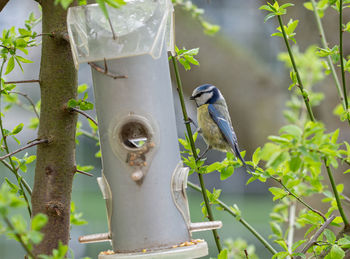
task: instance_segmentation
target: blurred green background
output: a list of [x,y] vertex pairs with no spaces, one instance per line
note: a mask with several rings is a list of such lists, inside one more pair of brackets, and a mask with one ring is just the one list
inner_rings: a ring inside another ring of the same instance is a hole
[[[264,14],[257,8],[266,1],[224,0],[197,0],[193,2],[205,9],[207,18],[213,23],[221,26],[220,32],[212,38],[204,34],[199,24],[183,11],[176,11],[176,40],[179,47],[193,48],[200,47],[199,57],[200,67],[195,67],[189,72],[181,71],[185,91],[188,96],[197,85],[211,83],[219,87],[227,101],[235,130],[242,150],[246,150],[249,158],[255,149],[266,141],[268,135],[276,134],[281,125],[285,122],[282,114],[288,95],[289,78],[281,62],[277,61],[277,54],[284,49],[282,41],[269,37],[277,26],[274,21],[264,24],[263,19]],[[77,149],[77,163],[81,165],[92,165],[96,168],[92,171],[94,178],[76,174],[73,189],[73,198],[77,212],[82,212],[89,224],[81,226],[72,226],[70,246],[78,259],[86,255],[96,259],[98,252],[112,248],[108,243],[79,244],[77,240],[80,235],[107,232],[107,225],[105,204],[96,181],[100,174],[101,167],[100,160],[94,156],[98,149],[93,141],[81,135]],[[209,190],[220,188],[224,190],[221,199],[230,205],[237,204],[242,212],[242,216],[267,239],[271,232],[268,222],[272,204],[271,195],[267,192],[268,184],[255,182],[246,187],[247,176],[238,170],[225,182],[221,182],[217,173],[203,176]],[[215,210],[215,218],[223,221],[224,228],[218,231],[221,238],[245,238],[249,244],[254,244],[259,258],[269,258],[270,254],[236,219],[224,212]],[[33,0],[11,0],[0,14],[0,29],[21,25],[32,10],[38,17],[40,13]],[[302,52],[310,44],[319,44],[313,15],[301,6],[291,8],[290,15],[300,20],[303,25],[298,27],[297,36]],[[19,69],[6,80],[37,79],[40,61],[40,47],[31,50],[28,58],[34,61],[34,64],[25,64],[23,74]],[[24,253],[19,244],[0,234],[0,258],[9,259],[23,258]],[[5,128],[12,128],[20,121],[28,125],[33,114],[20,108],[13,108],[7,117]],[[200,194],[188,191],[192,222],[203,221],[200,205],[202,198]],[[341,126],[339,121],[332,113],[332,109],[316,108],[317,116],[329,125],[329,132]],[[90,86],[89,100],[93,102],[91,74],[89,66],[81,65],[79,72],[79,84],[86,83]],[[331,12],[324,22],[330,43],[336,39],[334,17]],[[204,238],[209,244],[210,255],[215,256],[217,251],[213,241],[212,233],[208,231],[194,234],[194,238]],[[185,129],[175,89],[175,106],[179,137],[183,137]],[[327,88],[327,80],[319,87],[326,92],[326,102],[333,108],[337,100],[335,90]],[[29,94],[36,102],[40,95],[38,86],[34,84],[20,85],[20,90]],[[19,138],[23,143],[36,138],[36,132],[27,129]],[[208,163],[224,158],[222,153],[211,151],[208,157]],[[25,176],[31,185],[33,181],[34,166],[32,164]],[[4,177],[10,177],[5,167],[0,166],[0,178],[2,183]],[[193,104],[188,103],[190,117],[196,118]],[[80,119],[85,130],[90,130],[84,117]],[[350,137],[350,131],[343,131],[342,140]],[[349,52],[349,41],[345,41],[345,53]],[[200,138],[197,143],[201,149],[205,145]],[[198,177],[191,175],[190,180],[196,182]],[[28,152],[34,155],[34,149]],[[38,25],[37,32],[42,29]],[[323,206],[317,203],[315,207]],[[25,100],[20,99],[24,104]]]

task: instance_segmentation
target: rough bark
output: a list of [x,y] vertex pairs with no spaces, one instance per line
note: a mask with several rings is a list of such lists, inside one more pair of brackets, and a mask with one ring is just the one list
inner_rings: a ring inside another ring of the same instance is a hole
[[[43,139],[49,139],[51,143],[38,146],[37,153],[37,160],[35,172],[35,179],[32,197],[33,216],[40,212],[46,214],[49,219],[47,224],[42,231],[44,238],[42,242],[33,249],[35,255],[52,253],[52,249],[57,248],[59,240],[64,244],[68,244],[69,239],[70,221],[70,208],[72,185],[73,178],[75,171],[75,133],[77,116],[65,110],[64,105],[72,98],[76,98],[77,78],[77,74],[73,62],[69,43],[64,39],[57,36],[52,37],[43,37],[41,59],[40,77],[41,99],[41,104],[40,121],[38,134],[38,138]],[[42,31],[46,33],[55,31],[55,35],[62,35],[66,30],[66,17],[67,11],[63,9],[60,5],[54,5],[54,0],[46,0],[42,2]]]
[[10,0],[0,0],[0,12],[1,12],[8,2]]

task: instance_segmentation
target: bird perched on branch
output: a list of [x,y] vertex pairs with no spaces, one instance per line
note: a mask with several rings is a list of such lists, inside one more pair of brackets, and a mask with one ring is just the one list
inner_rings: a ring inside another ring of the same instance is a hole
[[231,152],[235,154],[237,158],[241,161],[246,169],[250,170],[240,153],[236,135],[233,128],[225,99],[217,87],[210,84],[205,84],[195,88],[190,99],[195,101],[197,106],[197,116],[199,131],[203,137],[207,145],[207,149],[198,157],[201,158],[206,154],[209,149],[215,149],[224,152]]

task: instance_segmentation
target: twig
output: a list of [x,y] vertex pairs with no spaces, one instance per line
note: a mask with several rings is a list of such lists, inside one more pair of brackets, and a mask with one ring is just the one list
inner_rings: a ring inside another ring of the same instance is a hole
[[295,201],[292,201],[292,203],[289,210],[289,223],[288,232],[287,243],[288,251],[291,255],[292,253],[292,248],[294,236],[295,218],[296,206]]
[[93,62],[88,62],[88,63],[92,68],[101,73],[106,75],[107,76],[112,77],[114,79],[122,79],[129,78],[125,75],[116,75],[109,72],[108,73],[108,69],[107,67],[103,68],[100,67],[100,66]]
[[245,252],[246,259],[249,259],[248,253],[246,248],[245,250],[244,248],[244,254]]
[[301,94],[303,98],[311,121],[315,121],[315,118],[312,111],[308,96],[309,95],[305,92],[301,78],[295,62],[293,54],[290,47],[286,33],[283,25],[282,20],[280,15],[277,15],[278,20],[282,33],[284,41],[286,45],[293,68],[297,78],[298,83],[297,85],[300,90]]
[[93,174],[89,173],[76,169],[77,174],[78,173],[92,177],[93,177]]
[[26,252],[31,258],[35,259],[38,257],[36,257],[25,243],[22,237],[16,230],[12,224],[6,216],[3,216],[6,224],[9,228],[14,234],[17,238],[19,242]]
[[5,84],[13,84],[28,83],[40,83],[40,80],[33,79],[31,80],[27,80],[13,81],[9,81],[3,83]]
[[341,205],[340,198],[338,191],[336,187],[336,185],[329,165],[327,165],[327,162],[325,158],[323,159],[325,164],[328,176],[331,183],[331,184],[334,194],[338,207],[339,212],[343,220],[345,227],[345,228],[349,227],[349,222]]
[[295,194],[287,187],[283,184],[282,180],[275,177],[271,176],[271,178],[280,184],[285,190],[288,194],[292,196],[296,199],[302,204],[310,210],[319,215],[326,221],[327,219],[324,214],[317,210],[313,208],[302,200],[300,197]]
[[5,159],[17,153],[34,146],[40,144],[45,143],[47,143],[50,142],[46,139],[42,139],[44,140],[38,140],[32,143],[28,144],[27,145],[20,148],[12,152],[0,157],[0,161]]
[[99,140],[98,136],[92,134],[82,129],[79,129],[79,130],[82,134],[83,135],[92,139],[96,141],[100,141]]
[[[297,77],[298,82],[298,86],[300,90],[304,100],[305,105],[307,109],[309,117],[312,122],[316,122],[316,120],[313,114],[310,104],[309,100],[308,95],[304,90],[303,86],[294,58],[293,54],[291,50],[285,30],[283,25],[282,20],[280,15],[277,15],[278,21],[282,32],[283,38],[287,48],[288,52],[292,65]],[[334,194],[336,198],[337,206],[343,220],[345,227],[346,228],[350,227],[349,223],[345,214],[343,210],[342,205],[340,201],[339,194],[336,188],[336,186],[334,182],[333,176],[329,166],[326,164],[328,164],[327,159],[324,158],[323,160],[326,167],[329,178],[332,184],[332,189]]]
[[[346,111],[348,111],[348,103],[346,86],[345,71],[344,67],[343,52],[343,32],[342,23],[343,17],[342,19],[343,11],[343,0],[340,0],[339,3],[340,3],[339,10],[339,52],[340,56],[341,72],[342,79],[343,93],[345,104]],[[347,115],[348,119],[349,121],[349,115]]]
[[28,94],[16,91],[9,91],[9,93],[12,93],[20,95],[27,99],[29,103],[30,103],[33,108],[34,113],[36,114],[37,118],[39,118],[39,115],[36,109],[35,105],[33,101],[28,95]]
[[[177,57],[171,56],[174,68],[177,85],[178,92],[184,120],[185,122],[189,120],[185,104],[181,81],[176,58]],[[206,192],[206,188],[204,183],[203,176],[199,173],[197,172],[199,179],[201,190],[205,205],[208,215],[208,217],[210,221],[214,221],[214,217],[210,206],[208,197]],[[193,156],[196,161],[198,158],[194,142],[190,124],[186,123],[185,124],[190,143]],[[212,231],[217,248],[219,252],[219,254],[222,249],[222,247],[219,236],[216,229],[213,229]]]
[[[321,38],[321,40],[323,48],[328,48],[328,45],[322,22],[318,12],[317,6],[315,0],[311,0],[312,6],[313,6],[313,10],[315,17],[317,25]],[[330,66],[331,73],[335,82],[336,87],[342,103],[344,110],[346,110],[346,106],[345,99],[343,95],[338,77],[333,64],[331,56],[327,56],[329,68]],[[348,118],[348,122],[350,123],[350,118]]]
[[113,27],[110,17],[107,18],[107,19],[109,23],[111,30],[113,38],[113,40],[116,40],[117,36],[116,38],[116,34]]
[[[306,244],[302,250],[301,253],[304,254],[308,251],[308,249],[312,247],[312,246],[316,244],[317,240],[317,239],[329,225],[335,218],[335,215],[331,215],[324,223],[316,232],[310,240],[310,241],[306,243]],[[301,257],[299,256],[295,259],[301,259]]]
[[0,44],[0,47],[5,48],[8,50],[9,50],[13,49],[4,45]]
[[98,126],[98,124],[95,119],[90,116],[90,115],[83,111],[77,108],[73,107],[69,108],[68,109],[68,110],[77,112],[78,113],[79,113],[84,116],[90,120],[97,126]]
[[21,181],[29,194],[31,197],[32,192],[31,188],[27,182],[26,182],[24,178],[19,176],[17,169],[14,170],[11,166],[6,160],[1,160],[1,163],[5,165],[16,177],[16,178],[21,179]]
[[[245,227],[270,251],[272,255],[276,254],[278,252],[268,243],[269,242],[263,238],[251,225],[240,216],[237,215],[230,207],[220,200],[218,199],[216,199],[216,203],[217,201],[219,205],[220,206],[226,211],[234,217]],[[196,185],[191,182],[187,182],[188,186],[195,190],[199,192],[202,192],[200,187]]]
[[[15,175],[16,178],[18,182],[19,187],[22,192],[24,200],[26,201],[28,213],[31,218],[31,209],[29,201],[26,193],[24,190],[22,182],[22,177],[18,174],[17,169],[10,155],[9,157],[10,165],[12,168],[12,170],[11,170]],[[1,115],[0,118],[0,128],[2,139],[6,153],[9,154],[9,150],[6,136],[4,126],[3,128],[3,123]],[[2,78],[2,74],[5,62],[6,62],[6,59],[4,59],[0,68],[0,78]],[[0,85],[0,108],[1,106],[1,92],[2,94],[1,83]]]
[[341,195],[343,196],[345,201],[349,203],[350,203],[350,198],[347,196],[343,194]]

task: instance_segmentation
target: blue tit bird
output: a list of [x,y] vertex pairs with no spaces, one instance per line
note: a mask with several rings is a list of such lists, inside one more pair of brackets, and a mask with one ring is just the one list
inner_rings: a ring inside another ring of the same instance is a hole
[[237,138],[233,128],[225,99],[217,87],[210,84],[205,84],[195,88],[190,99],[195,101],[197,106],[197,116],[199,131],[203,137],[207,145],[207,148],[200,157],[203,157],[210,148],[225,152],[231,152],[235,154],[238,159],[240,159],[246,169],[249,169],[245,161],[241,155],[237,140]]

